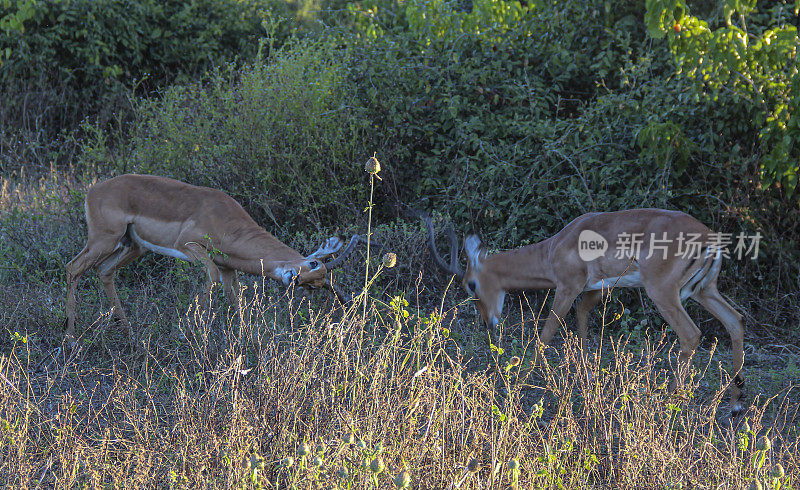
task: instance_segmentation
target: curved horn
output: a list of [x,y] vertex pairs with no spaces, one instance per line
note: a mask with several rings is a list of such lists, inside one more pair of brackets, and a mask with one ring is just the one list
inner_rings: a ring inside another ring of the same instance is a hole
[[310,259],[313,258],[322,261],[329,257],[340,250],[343,244],[338,237],[330,237],[313,253],[306,257]]
[[330,270],[341,265],[346,259],[353,251],[357,245],[359,241],[364,240],[360,236],[356,234],[350,240],[347,246],[344,250],[338,257],[331,261],[324,264],[327,270]]
[[447,230],[448,236],[450,243],[450,263],[448,264],[441,256],[436,249],[434,237],[434,229],[432,220],[428,214],[423,211],[412,209],[410,210],[424,221],[426,225],[428,238],[428,247],[436,264],[442,269],[448,273],[454,275],[459,279],[464,278],[464,273],[458,263],[458,249],[459,251],[458,241],[452,223],[448,223]]

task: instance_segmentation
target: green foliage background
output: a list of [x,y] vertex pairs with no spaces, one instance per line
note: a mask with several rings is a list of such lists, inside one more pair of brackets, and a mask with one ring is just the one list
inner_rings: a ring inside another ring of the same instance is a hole
[[[0,82],[3,92],[0,164],[5,174],[52,164],[94,178],[132,171],[161,174],[227,190],[269,229],[284,237],[291,233],[361,227],[363,216],[363,162],[375,152],[385,168],[377,192],[379,220],[401,218],[405,204],[445,213],[462,232],[477,230],[493,248],[519,246],[547,237],[584,212],[650,206],[684,210],[722,232],[759,232],[764,236],[758,261],[730,261],[726,280],[753,285],[753,313],[770,294],[773,308],[781,290],[797,299],[800,227],[795,187],[798,162],[796,5],[788,2],[683,2],[679,0],[528,2],[493,0],[381,0],[304,2],[209,0],[158,2],[5,0],[0,11]],[[790,304],[776,313],[786,325],[798,325]]]

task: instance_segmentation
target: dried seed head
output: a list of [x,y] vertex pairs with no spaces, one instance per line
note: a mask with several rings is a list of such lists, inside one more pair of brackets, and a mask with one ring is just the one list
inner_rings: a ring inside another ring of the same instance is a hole
[[519,365],[521,362],[521,361],[520,357],[517,356],[513,356],[508,362],[510,366],[514,367]]
[[391,268],[395,266],[397,262],[397,255],[394,253],[391,252],[384,254],[382,260],[382,265],[386,268]]
[[479,472],[481,468],[479,461],[475,458],[474,458],[469,461],[467,468],[469,472],[474,474]]
[[385,470],[385,466],[381,458],[379,457],[375,457],[377,458],[373,459],[369,466],[371,472],[375,474],[379,474]]
[[304,443],[298,448],[298,451],[297,451],[300,456],[306,456],[310,454],[311,453],[311,449],[309,445]]
[[750,490],[763,490],[763,486],[760,480],[756,479],[751,481],[751,483],[749,487]]
[[316,453],[321,455],[324,454],[325,450],[325,448],[324,444],[319,444],[318,446],[317,444],[315,451]]
[[766,436],[762,436],[758,441],[756,449],[763,451],[767,451],[771,449],[771,443],[770,439]]
[[519,470],[520,465],[518,460],[516,458],[512,459],[508,462],[508,468],[513,471],[515,471]]
[[323,462],[323,458],[319,456],[316,456],[312,461],[312,463],[311,464],[316,467],[322,466]]
[[288,456],[282,460],[282,465],[287,468],[291,467],[294,463],[294,459],[290,456]]
[[785,475],[785,471],[783,467],[780,463],[774,465],[771,471],[771,476],[774,478],[783,478]]
[[264,465],[264,460],[259,454],[255,453],[251,456],[250,461],[250,468],[261,469],[263,469]]
[[342,441],[343,443],[348,444],[353,444],[355,441],[355,437],[352,433],[348,433],[343,436]]
[[367,445],[366,444],[363,440],[359,440],[357,445],[359,449],[366,449]]
[[344,479],[348,478],[349,474],[349,473],[346,468],[342,467],[341,469],[340,467],[337,473],[337,474],[339,478]]
[[369,158],[369,159],[365,164],[365,171],[371,174],[375,175],[381,171],[381,167],[380,163],[375,156]]
[[409,472],[404,470],[397,474],[394,480],[395,485],[399,488],[406,488],[410,486],[411,480],[411,476]]

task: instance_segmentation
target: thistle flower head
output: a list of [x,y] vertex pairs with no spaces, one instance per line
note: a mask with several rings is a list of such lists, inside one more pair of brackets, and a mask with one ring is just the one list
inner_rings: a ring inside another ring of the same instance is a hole
[[309,445],[305,443],[304,443],[299,446],[298,451],[297,451],[300,456],[306,456],[310,454],[311,453],[311,449]]
[[518,460],[515,457],[508,462],[508,468],[513,471],[515,471],[519,470],[520,465]]
[[365,165],[365,171],[371,174],[376,175],[381,171],[381,167],[380,163],[375,156],[369,158]]
[[762,451],[767,451],[771,449],[771,442],[769,438],[765,435],[758,439],[758,443],[757,444],[756,449]]
[[774,478],[783,478],[785,475],[785,471],[783,467],[780,463],[774,465],[771,471],[771,476]]
[[410,486],[411,480],[411,476],[409,472],[404,470],[397,474],[394,480],[395,485],[399,488],[406,488]]
[[385,470],[385,466],[381,458],[379,457],[375,457],[377,458],[373,459],[369,466],[370,467],[370,471],[375,474],[379,474]]
[[397,256],[394,252],[390,252],[383,255],[382,262],[383,267],[387,268],[391,268],[395,266],[397,262]]
[[472,458],[469,462],[467,466],[467,468],[469,472],[474,474],[479,472],[481,468],[480,463],[477,458]]

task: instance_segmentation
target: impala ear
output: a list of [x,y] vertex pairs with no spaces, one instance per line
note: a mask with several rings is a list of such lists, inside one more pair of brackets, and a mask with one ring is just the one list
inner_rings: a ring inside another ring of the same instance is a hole
[[473,268],[479,268],[482,261],[485,257],[485,252],[482,247],[480,239],[477,235],[469,235],[465,240],[464,245],[466,254],[470,263]]

